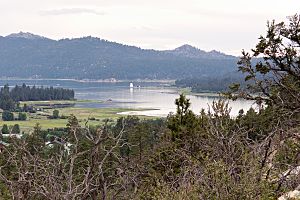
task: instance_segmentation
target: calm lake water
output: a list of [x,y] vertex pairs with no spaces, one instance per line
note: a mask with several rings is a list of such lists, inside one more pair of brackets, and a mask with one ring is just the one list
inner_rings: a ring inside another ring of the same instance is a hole
[[[167,87],[165,83],[133,82],[134,88],[129,88],[129,82],[108,83],[94,82],[79,82],[71,80],[19,80],[0,80],[0,85],[2,86],[7,83],[11,86],[24,84],[32,86],[34,85],[48,87],[50,86],[74,89],[75,93],[75,98],[82,100],[97,100],[105,102],[103,103],[79,103],[74,106],[78,107],[101,108],[122,108],[145,109],[141,111],[135,111],[120,113],[121,114],[143,115],[152,116],[167,116],[169,112],[176,112],[175,99],[179,97],[179,91],[173,88]],[[219,98],[216,96],[206,95],[204,94],[200,96],[187,95],[191,102],[191,108],[195,113],[199,113],[202,108],[207,109],[211,103]],[[243,100],[239,100],[232,102],[231,100],[229,103],[232,108],[231,115],[236,116],[240,109],[248,110],[252,106],[254,106],[252,102]]]

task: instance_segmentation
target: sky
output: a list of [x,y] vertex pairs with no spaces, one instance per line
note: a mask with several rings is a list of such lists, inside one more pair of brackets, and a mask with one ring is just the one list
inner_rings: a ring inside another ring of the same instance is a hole
[[4,36],[21,31],[41,35],[52,39],[73,38],[88,36],[92,36],[129,45],[134,45],[142,48],[159,50],[172,49],[184,44],[189,44],[206,51],[217,50],[233,55],[240,55],[241,49],[250,50],[258,41],[258,37],[265,34],[267,20],[286,21],[286,17],[300,12],[300,0],[253,0],[249,1],[237,0],[0,0],[0,35]]

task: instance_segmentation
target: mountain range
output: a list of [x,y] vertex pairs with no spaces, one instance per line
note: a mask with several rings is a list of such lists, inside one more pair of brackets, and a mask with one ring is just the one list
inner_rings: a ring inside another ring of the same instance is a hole
[[89,36],[80,38],[55,40],[30,33],[19,32],[21,33],[14,33],[4,37],[0,36],[0,68],[2,77],[43,78],[64,78],[87,79],[107,79],[111,78],[120,79],[177,79],[201,77],[219,77],[236,71],[236,63],[238,58],[215,50],[208,52],[186,44],[175,49],[162,51],[149,49],[142,49],[138,47],[126,45]]

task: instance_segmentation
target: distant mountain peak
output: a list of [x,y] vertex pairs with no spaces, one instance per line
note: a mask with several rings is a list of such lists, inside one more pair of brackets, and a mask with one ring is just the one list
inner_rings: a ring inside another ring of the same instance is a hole
[[33,34],[28,32],[24,32],[20,31],[19,33],[13,33],[9,35],[8,35],[5,37],[12,38],[22,38],[34,40],[35,39],[46,39],[45,37]]
[[188,57],[193,58],[198,57],[204,53],[205,53],[205,52],[197,48],[187,44],[185,44],[181,46],[176,48],[173,50],[168,51],[166,52],[170,53],[180,56]]
[[89,36],[88,37],[54,40],[29,33],[21,32],[8,35],[5,37],[0,37],[0,66],[1,76],[6,77],[24,77],[55,78],[92,79],[98,80],[115,78],[119,80],[150,79],[179,79],[191,77],[210,77],[230,73],[236,70],[236,58],[221,53],[216,51],[207,52],[187,44],[181,46],[172,50],[163,51],[140,48]]
[[223,58],[221,59],[228,58],[233,58],[233,56],[227,55],[221,52],[214,50],[208,52],[200,49],[196,47],[192,46],[188,44],[184,44],[184,45],[178,47],[172,50],[168,50],[165,52],[173,54],[180,56],[192,58]]
[[188,44],[185,44],[181,46],[176,48],[177,49],[197,49],[197,48]]

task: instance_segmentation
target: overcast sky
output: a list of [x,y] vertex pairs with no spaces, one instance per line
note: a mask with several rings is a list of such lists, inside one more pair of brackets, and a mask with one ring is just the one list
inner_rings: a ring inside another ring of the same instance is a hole
[[80,37],[85,36],[93,36],[130,45],[135,45],[143,48],[164,49],[171,49],[184,44],[190,44],[206,51],[215,49],[229,54],[240,55],[241,49],[249,49],[255,46],[258,36],[265,33],[267,20],[285,21],[287,16],[297,13],[300,8],[300,0],[250,0],[246,1],[240,0],[0,0],[0,35],[4,36],[14,32],[29,32],[55,39]]

